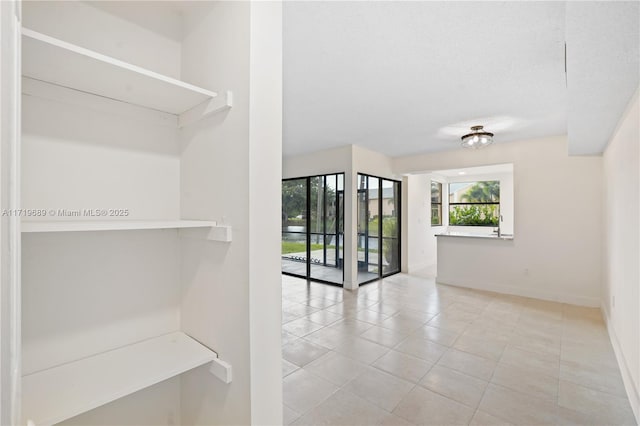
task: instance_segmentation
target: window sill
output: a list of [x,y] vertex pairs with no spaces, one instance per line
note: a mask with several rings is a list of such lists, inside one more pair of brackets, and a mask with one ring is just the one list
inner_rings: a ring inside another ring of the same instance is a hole
[[465,232],[448,231],[439,234],[435,234],[436,237],[454,237],[473,238],[492,239],[509,240],[513,240],[514,238],[513,234],[502,234],[499,236],[496,234],[480,234]]

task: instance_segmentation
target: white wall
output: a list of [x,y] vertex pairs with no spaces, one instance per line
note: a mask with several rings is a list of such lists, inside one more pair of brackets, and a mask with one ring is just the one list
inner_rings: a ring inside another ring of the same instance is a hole
[[[602,180],[602,162],[600,157],[568,157],[567,144],[563,136],[505,144],[497,144],[483,150],[461,150],[397,158],[393,160],[394,172],[399,173],[412,173],[506,163],[514,163],[514,213],[515,217],[513,246],[504,252],[495,253],[495,259],[505,259],[499,266],[508,266],[510,273],[505,275],[501,268],[484,268],[475,278],[476,285],[489,290],[498,287],[505,292],[593,306],[598,306],[600,301],[602,214],[601,204]],[[466,239],[461,239],[461,244],[466,244]]]
[[218,351],[221,358],[233,365],[233,383],[226,385],[210,375],[204,367],[182,375],[182,424],[280,424],[282,413],[280,334],[281,320],[281,280],[279,267],[281,154],[281,78],[280,5],[275,3],[255,4],[247,2],[197,3],[186,17],[187,34],[183,43],[182,72],[185,78],[207,87],[233,91],[235,104],[231,110],[205,119],[182,131],[181,188],[183,218],[214,219],[233,226],[233,242],[225,244],[183,239],[182,244],[182,330]]
[[137,231],[41,233],[23,235],[23,262],[22,287],[23,311],[22,319],[23,333],[23,373],[28,374],[170,332],[179,330],[179,288],[176,284],[179,280],[179,243],[177,230],[161,231]]
[[345,146],[343,147],[330,149],[314,152],[316,153],[294,156],[284,157],[282,161],[282,173],[283,179],[318,175],[336,173],[346,173],[350,171],[352,160],[352,146]]
[[[101,209],[129,209],[128,219],[178,219],[180,215],[180,162],[175,117],[170,115],[30,79],[23,80],[22,206],[27,209],[66,210]],[[60,214],[44,218],[33,217],[27,220],[65,220]],[[83,220],[106,220],[99,217],[82,217]],[[67,220],[78,220],[78,217],[66,217]]]
[[[126,16],[128,7],[125,3],[115,4],[106,9],[113,13],[108,13],[93,6],[91,2],[73,1],[24,1],[23,6],[23,26],[28,28],[77,45],[148,69],[175,78],[180,78],[180,63],[181,47],[180,42],[147,29],[124,18],[121,14]],[[173,14],[172,26],[179,25],[181,20],[179,14]],[[147,4],[147,11],[149,15],[149,7],[157,8],[157,5]],[[162,14],[170,19],[170,14]]]
[[407,263],[403,270],[410,273],[418,272],[435,277],[436,271],[436,239],[433,235],[444,231],[444,221],[442,226],[431,226],[431,205],[430,192],[431,180],[440,179],[430,174],[408,175],[404,181],[406,192],[403,205],[405,212],[403,227],[404,252]]
[[397,178],[393,171],[391,158],[380,153],[355,145],[353,145],[353,171],[356,173],[362,173],[390,179],[395,179]]
[[225,385],[206,373],[206,368],[197,369],[182,375],[182,424],[247,424],[251,423],[249,287],[249,91],[250,3],[222,3],[204,4],[185,14],[185,25],[189,30],[183,42],[182,74],[200,85],[234,91],[234,107],[229,111],[212,116],[182,130],[181,183],[183,217],[198,219],[213,219],[233,226],[233,241],[229,244],[213,244],[201,241],[182,239],[182,327],[185,332],[218,351],[220,357],[234,367],[233,383]]
[[318,151],[308,154],[284,157],[282,165],[283,169],[283,179],[334,173],[364,173],[391,179],[396,178],[392,170],[392,164],[390,158],[382,154],[354,145],[349,145],[341,147]]
[[[128,426],[156,426],[165,424],[176,425],[180,420],[180,408],[178,403],[180,394],[180,377],[175,377],[147,388],[143,391],[135,393],[74,417],[62,423],[57,424],[57,426],[85,426],[92,425],[103,426],[107,425]],[[170,417],[167,423],[167,412]]]
[[604,276],[602,292],[602,307],[630,401],[636,417],[640,421],[640,233],[640,110],[637,91],[620,121],[616,131],[603,156],[604,170],[604,260]]

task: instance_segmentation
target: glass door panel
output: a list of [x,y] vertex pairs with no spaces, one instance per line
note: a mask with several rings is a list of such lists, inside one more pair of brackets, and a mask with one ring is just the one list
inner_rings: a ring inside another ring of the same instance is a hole
[[344,176],[340,174],[341,175],[337,175],[337,194],[336,198],[337,220],[336,227],[337,247],[336,251],[337,261],[337,268],[343,271],[344,265]]
[[325,280],[327,278],[324,273],[327,265],[327,246],[325,237],[326,233],[327,217],[325,193],[325,176],[310,177],[310,186],[311,190],[310,199],[310,212],[311,220],[310,241],[310,278]]
[[286,180],[282,182],[282,229],[281,262],[283,272],[295,275],[306,276],[307,262],[307,178],[299,179]]
[[382,190],[383,194],[382,207],[383,220],[382,225],[382,274],[387,275],[391,273],[399,272],[400,267],[399,236],[399,228],[400,222],[398,214],[399,210],[400,185],[398,181],[382,180]]
[[367,226],[367,273],[371,275],[379,275],[380,256],[379,231],[380,224],[379,219],[379,189],[380,179],[369,176],[368,181]]
[[368,201],[367,186],[367,177],[363,175],[358,175],[357,204],[357,260],[358,282],[362,282],[363,278],[363,274],[367,272],[367,262],[366,258],[367,250],[367,226],[368,222],[367,218],[368,214],[367,199]]

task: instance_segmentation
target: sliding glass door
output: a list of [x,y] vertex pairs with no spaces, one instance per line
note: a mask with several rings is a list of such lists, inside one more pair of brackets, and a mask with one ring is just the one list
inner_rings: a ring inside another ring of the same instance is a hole
[[331,174],[318,176],[284,180],[282,184],[282,272],[288,274],[330,283],[342,285],[343,281],[344,205],[344,174]]
[[358,283],[365,283],[400,271],[400,182],[363,174],[358,174],[358,233]]

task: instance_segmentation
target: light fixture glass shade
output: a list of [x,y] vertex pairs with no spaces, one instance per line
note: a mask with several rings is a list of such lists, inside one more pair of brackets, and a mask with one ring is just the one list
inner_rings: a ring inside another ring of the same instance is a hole
[[493,138],[494,134],[489,132],[483,131],[483,126],[473,126],[471,128],[472,132],[461,137],[462,142],[461,143],[464,148],[477,149],[487,146],[493,143]]

